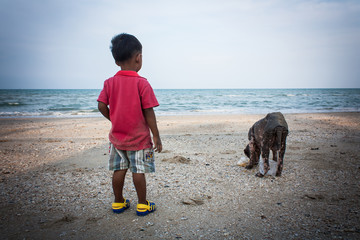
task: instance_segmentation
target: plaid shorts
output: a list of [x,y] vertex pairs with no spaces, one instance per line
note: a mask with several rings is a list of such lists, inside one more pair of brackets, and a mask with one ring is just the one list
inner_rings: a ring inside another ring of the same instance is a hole
[[129,151],[119,150],[115,148],[113,144],[110,143],[110,151],[109,166],[109,170],[115,171],[120,170],[130,169],[131,173],[150,173],[155,172],[155,166],[154,149],[150,148],[137,151]]

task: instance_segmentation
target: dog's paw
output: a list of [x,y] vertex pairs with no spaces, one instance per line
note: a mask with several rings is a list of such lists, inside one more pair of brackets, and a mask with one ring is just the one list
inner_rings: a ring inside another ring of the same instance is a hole
[[252,169],[253,167],[253,165],[248,165],[244,167],[247,169]]
[[257,177],[260,177],[261,178],[265,176],[259,172],[258,173],[254,175]]
[[276,172],[276,176],[279,177],[281,176],[281,172]]

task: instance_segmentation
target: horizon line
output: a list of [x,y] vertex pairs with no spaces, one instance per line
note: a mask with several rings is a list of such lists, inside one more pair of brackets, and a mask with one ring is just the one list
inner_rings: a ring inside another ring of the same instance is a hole
[[[283,89],[281,90],[292,89],[341,89],[360,89],[360,87],[309,87],[299,87],[289,88],[287,87],[283,88],[279,87],[281,88],[154,88],[154,90],[278,90]],[[0,88],[0,90],[101,90],[101,88]]]

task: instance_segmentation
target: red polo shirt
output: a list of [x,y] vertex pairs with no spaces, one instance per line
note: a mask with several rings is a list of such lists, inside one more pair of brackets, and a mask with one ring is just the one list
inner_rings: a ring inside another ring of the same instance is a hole
[[159,105],[152,88],[148,81],[133,71],[119,71],[115,76],[108,79],[104,82],[104,86],[97,100],[104,103],[109,106],[110,112],[110,118],[112,125],[109,135],[109,140],[117,149],[122,150],[136,151],[152,147],[152,143],[148,124],[147,124],[142,111],[144,109],[155,107]]

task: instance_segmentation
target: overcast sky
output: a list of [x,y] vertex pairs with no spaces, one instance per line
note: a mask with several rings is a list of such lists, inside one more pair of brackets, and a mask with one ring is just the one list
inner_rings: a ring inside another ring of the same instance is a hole
[[119,69],[114,63],[109,47],[111,38],[118,33],[126,32],[135,35],[143,44],[143,67],[138,74],[147,78],[154,89],[175,88],[315,88],[360,87],[360,1],[282,0],[259,1],[255,0],[203,0],[164,1],[94,0],[42,0],[0,0],[0,88],[102,88],[104,80],[114,75]]

